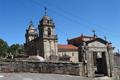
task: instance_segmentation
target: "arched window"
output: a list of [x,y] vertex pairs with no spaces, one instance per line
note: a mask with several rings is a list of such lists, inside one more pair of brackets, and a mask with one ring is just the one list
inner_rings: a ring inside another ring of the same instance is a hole
[[51,23],[49,22],[51,21],[47,20],[47,24]]
[[51,34],[51,30],[52,29],[48,28],[48,36],[52,35]]

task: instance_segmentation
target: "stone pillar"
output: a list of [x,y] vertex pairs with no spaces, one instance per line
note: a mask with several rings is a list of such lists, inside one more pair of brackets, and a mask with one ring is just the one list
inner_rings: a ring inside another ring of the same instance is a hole
[[[87,50],[86,49],[83,51],[82,52],[84,60],[82,61],[84,61],[83,65],[84,69],[84,76],[88,76],[88,71],[87,67],[88,59],[87,61],[88,57]],[[82,47],[82,49],[83,49],[83,48]]]
[[83,64],[84,74],[85,78],[86,77],[88,73],[87,68],[87,60],[85,60]]
[[108,51],[106,51],[105,54],[106,59],[107,71],[108,76],[110,77],[110,56]]
[[79,74],[80,76],[84,76],[84,68],[83,63],[79,63]]
[[88,73],[88,77],[94,77],[93,64],[93,56],[92,51],[87,51],[87,65]]
[[113,67],[114,69],[114,59],[113,48],[110,48],[108,54],[109,54],[110,64],[110,76],[111,78],[114,72]]

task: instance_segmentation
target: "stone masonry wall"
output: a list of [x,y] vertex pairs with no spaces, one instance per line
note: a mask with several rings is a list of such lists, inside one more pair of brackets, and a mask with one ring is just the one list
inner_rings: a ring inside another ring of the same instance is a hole
[[1,61],[0,64],[0,72],[5,72],[3,73],[12,72],[24,72],[39,73],[50,73],[61,74],[65,74],[76,75],[83,76],[83,71],[84,73],[82,63],[72,63],[68,62],[70,63],[66,62],[45,62],[31,61]]
[[114,77],[113,75],[114,79],[115,80],[120,80],[120,54],[115,54],[114,59],[114,73],[113,71],[114,75]]

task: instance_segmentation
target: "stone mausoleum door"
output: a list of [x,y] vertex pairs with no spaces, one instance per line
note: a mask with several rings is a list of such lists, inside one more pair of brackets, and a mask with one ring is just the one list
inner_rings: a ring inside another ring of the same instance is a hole
[[93,52],[93,56],[94,68],[94,72],[95,76],[106,76],[107,74],[107,66],[106,61],[105,52]]

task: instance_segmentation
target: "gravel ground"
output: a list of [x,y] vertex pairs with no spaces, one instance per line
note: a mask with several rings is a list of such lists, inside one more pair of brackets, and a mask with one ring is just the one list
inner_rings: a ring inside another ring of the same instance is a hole
[[89,79],[84,77],[78,76],[65,75],[55,74],[48,74],[34,73],[0,73],[0,80],[93,80],[89,78]]

